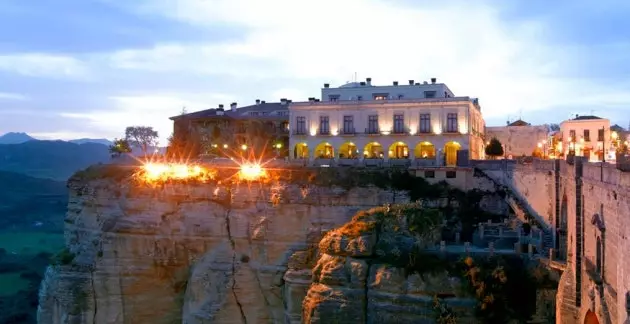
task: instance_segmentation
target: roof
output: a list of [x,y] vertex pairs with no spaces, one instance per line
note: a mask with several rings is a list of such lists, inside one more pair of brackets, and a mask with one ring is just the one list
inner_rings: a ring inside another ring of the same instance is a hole
[[571,120],[589,120],[602,119],[602,118],[597,116],[591,115],[583,115],[585,116],[576,115],[576,117]]
[[[288,111],[288,104],[283,104],[279,102],[273,103],[263,103],[247,106],[237,108],[236,111],[232,111],[229,107],[223,111],[223,114],[217,114],[217,112],[221,112],[220,108],[213,108],[176,116],[170,117],[171,120],[182,119],[197,119],[202,118],[225,117],[237,119],[244,118],[248,118],[253,117],[247,113],[254,112],[265,112],[284,111]],[[254,117],[264,119],[266,118],[273,119],[279,117],[278,115],[268,115],[264,116],[256,116]]]
[[609,128],[613,131],[620,132],[625,132],[625,129],[617,124],[613,125]]
[[508,124],[508,126],[530,126],[531,124],[524,121],[520,119],[517,120],[513,122]]

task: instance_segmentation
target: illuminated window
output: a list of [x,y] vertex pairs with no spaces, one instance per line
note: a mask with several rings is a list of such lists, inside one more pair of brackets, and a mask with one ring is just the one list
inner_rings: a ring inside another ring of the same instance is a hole
[[388,94],[373,94],[373,99],[376,100],[387,100],[388,98]]

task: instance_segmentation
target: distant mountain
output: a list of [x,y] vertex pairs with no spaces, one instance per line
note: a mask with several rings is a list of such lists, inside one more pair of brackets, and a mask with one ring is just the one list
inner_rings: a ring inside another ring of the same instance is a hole
[[82,139],[69,140],[68,142],[77,144],[94,143],[102,144],[108,146],[113,144],[113,142],[107,139],[101,138],[101,139],[81,138]]
[[19,144],[30,141],[37,140],[25,133],[19,132],[10,132],[0,136],[0,144]]
[[0,171],[0,183],[9,185],[0,186],[0,231],[7,229],[20,230],[31,228],[39,223],[48,231],[62,232],[64,215],[67,207],[68,193],[65,182],[31,177],[25,175],[12,172]]
[[7,171],[19,173],[38,178],[47,178],[56,180],[65,181],[73,174],[77,171],[85,168],[93,164],[110,161],[110,156],[107,145],[92,143],[78,144],[61,141],[51,141],[35,140],[18,144],[4,145],[0,145],[0,171]]

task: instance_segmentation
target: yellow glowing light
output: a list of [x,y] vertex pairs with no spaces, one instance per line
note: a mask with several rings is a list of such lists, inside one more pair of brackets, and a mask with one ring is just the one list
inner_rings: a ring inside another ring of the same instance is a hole
[[224,144],[223,147],[224,148],[228,149],[226,148],[228,148],[228,144]]
[[538,143],[538,147],[541,148],[542,148],[543,144],[542,146],[542,143]]
[[142,166],[142,168],[138,174],[145,182],[152,182],[172,180],[176,180],[195,179],[203,181],[208,180],[212,177],[212,173],[197,165],[191,165],[179,163],[172,164],[164,163],[147,163]]
[[248,145],[244,144],[242,145],[241,146],[242,151],[243,150],[247,150],[247,146]]
[[216,144],[212,144],[212,147],[215,148],[219,145]]
[[616,140],[618,137],[618,135],[616,131],[613,131],[611,135],[612,139]]
[[253,164],[245,164],[241,165],[239,175],[240,179],[250,181],[258,180],[259,179],[266,176],[266,172],[265,171],[260,164],[255,163]]
[[280,149],[281,147],[282,149],[282,145],[283,144],[280,143],[276,144],[276,148]]

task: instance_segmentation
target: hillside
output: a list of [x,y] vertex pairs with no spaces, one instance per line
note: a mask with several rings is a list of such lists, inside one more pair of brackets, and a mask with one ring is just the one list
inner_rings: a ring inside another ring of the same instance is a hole
[[110,157],[107,146],[102,144],[90,143],[78,144],[61,141],[29,141],[19,144],[10,144],[0,145],[0,171],[7,171],[19,173],[38,178],[47,178],[55,180],[65,181],[74,173],[78,170],[83,169],[93,164],[109,161]]
[[30,229],[34,227],[40,227],[46,231],[61,232],[62,228],[63,220],[67,205],[68,195],[65,182],[46,179],[35,178],[12,172],[0,171],[0,183],[9,185],[0,186],[0,231],[9,229],[20,231]]
[[25,133],[17,132],[10,132],[0,136],[0,144],[18,144],[33,140],[37,140]]

